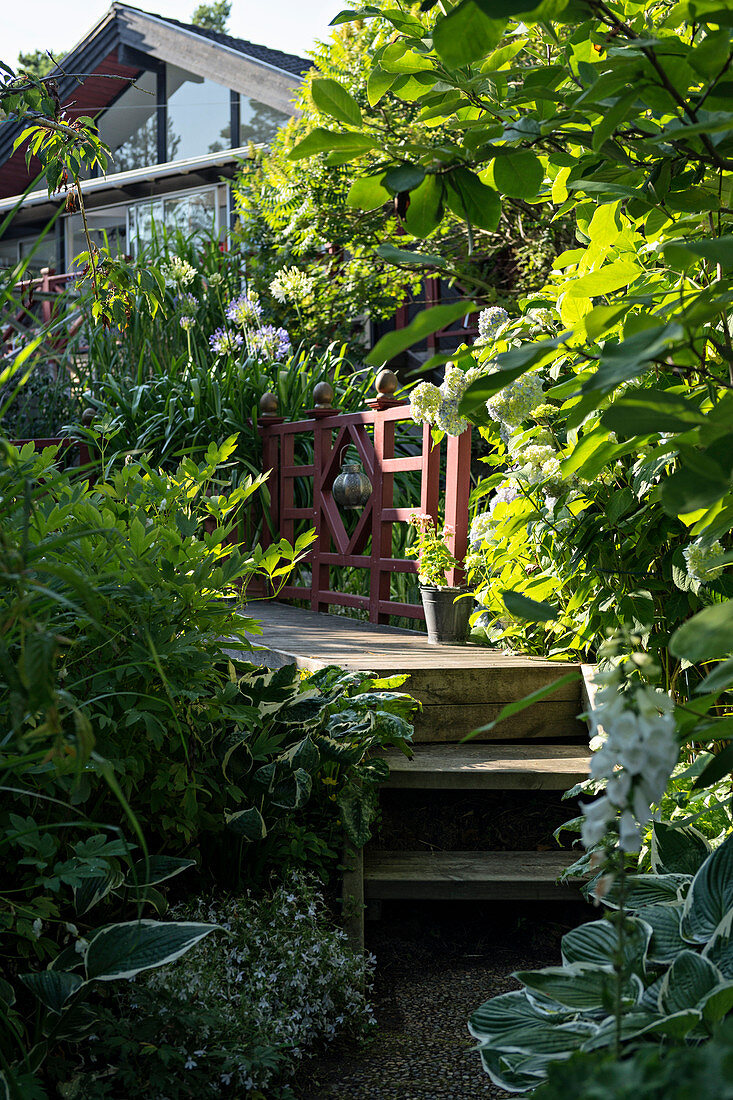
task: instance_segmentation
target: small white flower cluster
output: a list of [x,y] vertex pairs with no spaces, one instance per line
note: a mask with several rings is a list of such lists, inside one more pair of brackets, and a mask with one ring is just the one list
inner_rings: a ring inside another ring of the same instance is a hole
[[[214,903],[180,907],[171,914],[179,919],[212,921],[222,926],[230,935],[209,937],[173,966],[150,972],[143,980],[151,988],[188,1004],[217,1007],[225,1013],[232,1036],[241,1037],[241,1057],[233,1058],[227,1084],[236,1082],[236,1096],[256,1091],[270,1095],[277,1075],[287,1066],[292,1070],[310,1051],[342,1034],[364,1035],[377,1023],[369,1002],[375,959],[353,952],[342,929],[334,927],[316,884],[304,875],[295,874],[270,897],[257,901],[248,896]],[[253,1052],[266,1048],[278,1051],[278,1066],[270,1059],[253,1057]]]
[[187,261],[176,254],[172,254],[169,259],[168,263],[160,267],[168,286],[185,288],[191,284],[195,278],[197,273],[195,268]]
[[311,296],[314,286],[314,280],[304,272],[293,266],[293,267],[281,269],[272,280],[269,288],[271,293],[276,300],[284,304],[290,302],[297,304],[302,303]]
[[469,385],[484,373],[481,368],[473,367],[465,372],[450,362],[445,367],[444,379],[439,387],[430,382],[422,382],[411,391],[411,416],[416,423],[426,423],[452,436],[459,436],[468,428],[468,422],[459,415],[458,408],[459,403]]
[[594,685],[600,685],[594,700],[590,716],[594,735],[590,745],[594,750],[590,773],[593,779],[606,781],[605,791],[593,803],[583,804],[582,841],[586,848],[591,848],[602,840],[614,822],[618,827],[620,848],[627,853],[640,850],[643,829],[652,817],[651,806],[661,800],[679,755],[679,747],[671,697],[647,684],[627,679],[620,663],[609,670],[595,674]]
[[486,401],[487,411],[493,420],[510,428],[516,427],[524,421],[542,404],[543,394],[542,383],[536,373],[527,373],[516,379]]
[[478,319],[479,338],[481,342],[488,343],[493,341],[502,328],[509,320],[509,316],[506,310],[500,307],[490,307],[480,312]]
[[475,516],[471,524],[469,535],[469,541],[472,547],[479,547],[483,542],[490,541],[497,521],[495,514],[497,506],[501,504],[509,504],[519,496],[520,490],[515,480],[509,479],[498,486],[491,500],[488,510]]
[[513,475],[527,483],[531,487],[542,484],[550,494],[559,492],[562,482],[558,453],[548,432],[543,431],[534,436],[528,443],[523,442],[523,436],[515,436],[509,439],[508,443],[510,451],[517,462]]
[[726,551],[718,539],[707,546],[701,537],[693,542],[682,552],[686,562],[688,576],[701,584],[715,579],[723,573],[726,563],[720,561]]

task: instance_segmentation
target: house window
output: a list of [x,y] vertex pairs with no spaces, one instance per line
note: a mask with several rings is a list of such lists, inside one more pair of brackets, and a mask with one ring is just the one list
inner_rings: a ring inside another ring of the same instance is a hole
[[101,138],[112,150],[114,158],[107,169],[111,174],[148,166],[157,163],[156,80],[155,72],[145,72],[136,80],[136,86],[128,88],[119,97],[99,118],[99,133]]
[[258,144],[269,144],[274,138],[279,128],[283,126],[291,116],[261,102],[242,94],[240,98],[240,134],[235,144],[246,147],[249,143]]
[[225,225],[220,209],[219,188],[215,186],[136,203],[128,206],[128,239],[134,254],[164,228],[170,234],[179,230],[186,237],[193,235],[219,231],[219,225]]
[[167,161],[176,161],[221,151],[232,147],[231,132],[231,101],[230,90],[210,80],[198,77],[169,64],[166,71],[168,106],[168,140]]
[[[87,209],[86,214],[91,242],[101,248],[108,247],[113,256],[125,256],[129,251],[127,232],[127,207],[124,203],[118,205],[95,209]],[[66,216],[66,247],[67,265],[71,270],[74,266],[74,260],[80,253],[87,250],[87,243],[83,231],[82,218],[80,214]]]

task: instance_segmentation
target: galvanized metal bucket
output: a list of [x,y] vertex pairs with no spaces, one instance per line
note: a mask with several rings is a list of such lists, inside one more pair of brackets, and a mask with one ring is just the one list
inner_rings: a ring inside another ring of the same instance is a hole
[[469,631],[469,620],[473,607],[473,601],[464,595],[470,591],[467,587],[446,587],[420,586],[428,634],[428,643],[438,645],[462,645],[466,643]]

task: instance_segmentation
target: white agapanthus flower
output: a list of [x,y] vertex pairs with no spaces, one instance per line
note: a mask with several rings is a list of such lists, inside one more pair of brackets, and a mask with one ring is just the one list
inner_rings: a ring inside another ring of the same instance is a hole
[[478,325],[480,341],[486,343],[493,341],[496,337],[500,330],[509,320],[509,316],[506,310],[500,307],[490,307],[480,312],[478,319]]
[[312,293],[314,285],[313,279],[295,266],[281,269],[271,281],[269,289],[274,298],[283,304],[289,302],[296,304],[303,303]]
[[724,571],[726,563],[720,560],[726,552],[718,539],[706,546],[703,539],[696,539],[683,552],[689,577],[693,580],[703,583],[716,579]]
[[162,266],[161,270],[165,279],[166,285],[183,288],[189,286],[195,278],[197,273],[195,268],[187,261],[174,253],[170,257],[167,263]]
[[679,747],[671,697],[645,683],[624,682],[623,668],[617,664],[609,670],[595,674],[594,684],[599,687],[590,714],[593,753],[590,771],[591,778],[606,781],[605,792],[592,803],[583,805],[582,841],[587,849],[603,840],[613,822],[618,822],[620,848],[627,853],[640,850],[644,828],[652,816],[652,805],[660,802],[679,755]]

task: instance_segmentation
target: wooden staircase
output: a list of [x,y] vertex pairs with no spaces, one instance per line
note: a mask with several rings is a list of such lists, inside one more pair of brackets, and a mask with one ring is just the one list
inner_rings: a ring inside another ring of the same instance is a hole
[[[414,754],[410,760],[398,752],[386,753],[391,775],[384,787],[392,791],[485,792],[487,800],[498,792],[565,791],[588,776],[589,758],[587,727],[576,717],[584,708],[581,667],[510,655],[480,647],[431,647],[423,634],[263,602],[248,605],[247,612],[262,621],[263,636],[251,639],[263,647],[255,659],[274,668],[289,662],[310,670],[331,664],[381,675],[410,674],[405,688],[423,704],[415,723]],[[390,899],[445,900],[550,900],[577,896],[574,887],[557,885],[556,879],[578,854],[567,851],[445,851],[439,850],[385,851],[369,844],[364,852],[346,848],[343,889],[344,915],[353,942],[363,943],[365,904]],[[575,667],[580,678],[496,726],[480,740],[460,743],[472,730],[494,720],[503,707],[560,679]]]

